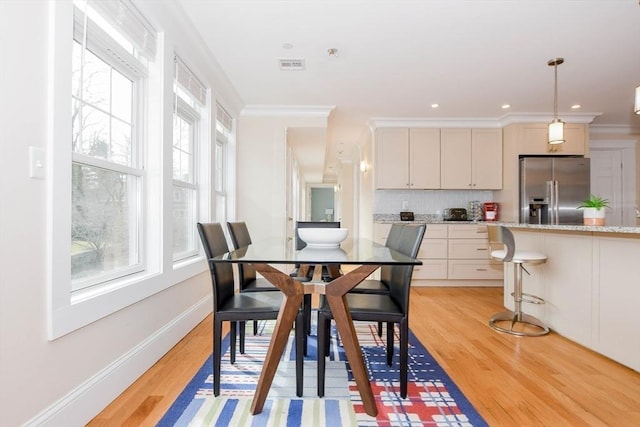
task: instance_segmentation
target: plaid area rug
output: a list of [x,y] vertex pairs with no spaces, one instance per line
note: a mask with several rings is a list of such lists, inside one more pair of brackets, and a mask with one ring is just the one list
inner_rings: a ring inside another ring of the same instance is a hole
[[[261,414],[253,416],[250,411],[253,395],[268,346],[274,321],[261,321],[258,335],[253,336],[252,323],[247,321],[246,347],[244,356],[237,352],[234,366],[229,363],[229,335],[223,341],[221,395],[215,398],[212,393],[212,356],[208,359],[160,421],[158,426],[320,426],[488,426],[444,371],[411,332],[409,340],[409,381],[407,399],[402,399],[399,394],[398,367],[398,346],[395,350],[393,367],[386,366],[385,341],[377,336],[376,325],[356,322],[356,329],[379,413],[376,418],[366,414],[344,353],[334,330],[332,334],[331,353],[327,364],[325,398],[317,398],[316,383],[316,347],[315,324],[308,342],[308,354],[304,363],[304,396],[295,396],[295,351],[291,335]],[[396,330],[396,343],[400,342]]]

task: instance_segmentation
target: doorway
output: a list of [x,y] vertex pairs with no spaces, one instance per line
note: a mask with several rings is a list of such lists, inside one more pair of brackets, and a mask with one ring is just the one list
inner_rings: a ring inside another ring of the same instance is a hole
[[606,224],[610,226],[636,226],[636,166],[635,162],[636,156],[635,141],[592,141],[590,145],[591,169],[591,193],[609,200],[609,208],[606,213]]
[[335,216],[334,195],[334,191],[333,187],[311,187],[310,192],[310,221],[334,221]]

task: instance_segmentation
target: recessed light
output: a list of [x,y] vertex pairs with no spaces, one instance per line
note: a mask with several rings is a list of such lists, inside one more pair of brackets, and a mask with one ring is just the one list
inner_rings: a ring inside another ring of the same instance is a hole
[[581,105],[579,104],[575,104],[571,106],[571,109],[580,109],[581,107]]
[[511,105],[509,104],[504,104],[500,107],[503,109],[507,109],[511,108]]
[[431,104],[431,108],[438,108],[439,106],[439,104],[435,103],[433,104]]

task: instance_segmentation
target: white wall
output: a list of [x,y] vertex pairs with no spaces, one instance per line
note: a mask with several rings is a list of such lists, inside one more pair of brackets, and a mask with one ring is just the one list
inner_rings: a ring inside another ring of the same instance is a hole
[[286,208],[287,184],[286,131],[288,127],[327,127],[327,118],[313,115],[307,116],[303,113],[286,115],[277,114],[273,115],[268,110],[243,112],[238,121],[237,182],[237,220],[246,222],[254,241],[272,237],[285,236],[286,226]]
[[[0,237],[0,424],[7,426],[30,424],[70,426],[84,424],[120,393],[173,345],[211,310],[210,281],[204,261],[200,274],[53,341],[47,340],[47,256],[45,242],[48,233],[46,215],[47,181],[28,178],[28,146],[45,148],[48,137],[47,82],[47,41],[49,37],[49,7],[56,2],[20,0],[0,0]],[[216,70],[203,52],[199,40],[189,39],[177,12],[164,9],[172,4],[146,1],[140,5],[157,13],[150,19],[158,28],[167,32],[167,42],[181,45],[180,55],[216,84],[226,80],[215,75]],[[234,94],[232,88],[220,87],[220,93]],[[227,99],[227,108],[238,100]]]

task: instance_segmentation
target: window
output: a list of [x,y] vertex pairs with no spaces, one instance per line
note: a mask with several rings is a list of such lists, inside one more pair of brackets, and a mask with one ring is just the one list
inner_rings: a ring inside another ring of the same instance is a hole
[[74,38],[72,52],[72,108],[71,237],[71,270],[72,292],[145,270],[142,220],[143,214],[143,182],[145,178],[141,153],[142,147],[140,130],[144,125],[139,109],[142,105],[143,85],[146,62],[124,35],[84,2],[78,2],[74,10]]
[[227,205],[228,201],[227,190],[227,172],[228,150],[233,133],[233,122],[231,117],[219,104],[216,109],[216,135],[214,159],[215,159],[214,173],[215,189],[215,205],[216,211],[215,216],[215,220],[219,222],[225,222],[227,219]]
[[[148,126],[159,122],[147,119],[160,117],[162,110],[156,103],[146,102],[150,95],[159,100],[162,76],[155,58],[156,32],[129,0],[95,1],[75,0],[71,2],[52,2],[49,50],[51,72],[47,73],[50,129],[46,155],[50,163],[47,211],[48,293],[48,332],[50,340],[57,338],[125,307],[177,282],[176,277],[163,277],[162,216],[152,214],[162,209],[163,197],[161,151],[163,126]],[[176,274],[195,274],[193,270]]]
[[206,89],[184,63],[176,56],[175,65],[173,141],[172,155],[173,165],[173,261],[179,261],[189,257],[198,255],[199,243],[195,224],[198,218],[200,194],[199,181],[199,148],[201,139],[199,110],[206,105]]
[[[175,70],[163,66],[166,57],[155,57],[156,32],[129,0],[89,1],[75,0],[71,2],[51,2],[53,24],[50,28],[50,59],[53,72],[48,74],[50,97],[50,137],[47,144],[47,154],[50,162],[47,223],[49,338],[55,339],[201,273],[206,269],[200,249],[195,222],[201,218],[209,218],[212,204],[213,140],[208,90],[177,57]],[[200,50],[187,45],[184,50],[196,57]],[[173,89],[162,91],[173,78],[176,82]],[[173,102],[174,108],[165,109]]]

